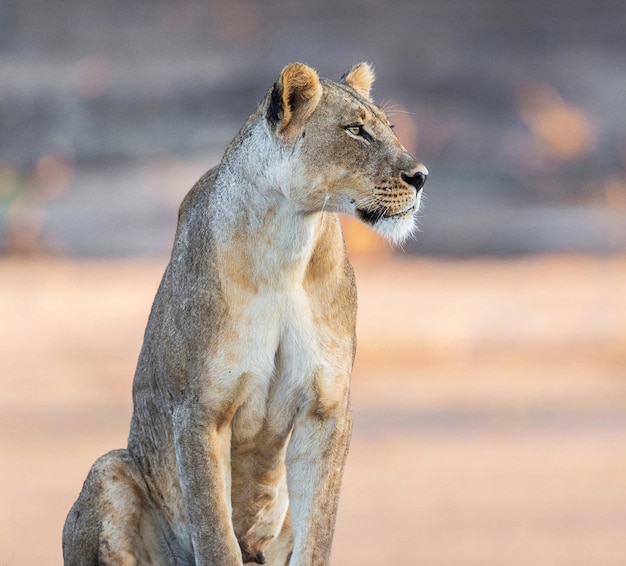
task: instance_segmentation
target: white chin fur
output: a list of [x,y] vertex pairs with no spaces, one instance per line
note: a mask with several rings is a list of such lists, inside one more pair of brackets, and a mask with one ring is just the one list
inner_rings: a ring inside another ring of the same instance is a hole
[[416,222],[415,215],[420,208],[421,196],[421,192],[419,192],[413,208],[413,212],[399,217],[382,218],[370,227],[392,243],[395,244],[401,244],[409,238],[416,229]]
[[382,218],[370,227],[373,229],[385,238],[394,244],[401,244],[412,234],[416,226],[414,214],[408,214],[402,217]]

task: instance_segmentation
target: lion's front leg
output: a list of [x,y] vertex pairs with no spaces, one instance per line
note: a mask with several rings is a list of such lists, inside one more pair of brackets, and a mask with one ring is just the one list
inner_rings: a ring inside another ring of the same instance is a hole
[[[288,508],[288,497],[284,465],[285,453],[289,430],[272,433],[267,426],[250,441],[245,443],[233,442],[231,450],[232,484],[231,492],[233,525],[242,553],[244,562],[264,563],[268,546],[273,546],[284,524]],[[284,557],[280,566],[285,566],[286,561]]]
[[347,392],[345,400],[330,411],[321,411],[316,407],[301,414],[296,422],[287,453],[287,475],[294,543],[294,550],[289,564],[303,566],[327,566],[330,562],[330,555],[341,481],[351,433],[352,419]]
[[196,566],[213,565],[230,566],[242,563],[242,556],[236,539],[231,520],[230,497],[230,427],[216,420],[216,416],[196,402],[183,402],[174,412],[175,442],[179,476],[194,552]]

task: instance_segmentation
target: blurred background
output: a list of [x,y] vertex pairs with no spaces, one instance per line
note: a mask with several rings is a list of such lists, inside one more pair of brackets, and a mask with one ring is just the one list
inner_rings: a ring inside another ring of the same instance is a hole
[[63,521],[94,458],[126,442],[132,374],[150,304],[170,250],[179,202],[202,173],[218,162],[226,146],[288,61],[303,61],[336,80],[357,61],[370,61],[378,72],[373,97],[386,109],[400,139],[431,171],[417,236],[395,252],[360,225],[346,220],[344,228],[360,286],[359,347],[354,376],[355,429],[338,522],[333,565],[626,565],[626,170],[626,4],[613,0],[509,0],[191,1],[0,0],[0,490],[0,562],[4,564],[61,564],[60,535]]

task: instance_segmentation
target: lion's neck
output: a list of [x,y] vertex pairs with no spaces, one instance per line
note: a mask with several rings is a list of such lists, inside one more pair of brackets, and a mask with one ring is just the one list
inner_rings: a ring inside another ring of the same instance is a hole
[[219,230],[215,233],[223,270],[234,271],[237,278],[249,278],[252,284],[290,284],[303,281],[314,250],[320,239],[326,235],[329,223],[335,222],[329,213],[301,211],[287,196],[292,176],[289,167],[289,160],[270,138],[263,124],[252,124],[246,126],[233,142],[219,168],[212,197],[212,217],[219,220]]

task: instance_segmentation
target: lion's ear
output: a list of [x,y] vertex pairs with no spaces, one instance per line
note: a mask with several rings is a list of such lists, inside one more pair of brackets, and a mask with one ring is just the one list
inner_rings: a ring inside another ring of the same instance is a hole
[[279,79],[272,90],[268,112],[268,119],[277,125],[278,134],[285,134],[303,124],[310,116],[318,105],[322,95],[322,87],[317,74],[315,70],[301,63],[292,63],[283,69]]
[[363,62],[353,66],[342,78],[342,83],[352,88],[365,98],[371,101],[370,95],[370,91],[375,78],[375,73],[373,68],[370,64]]

